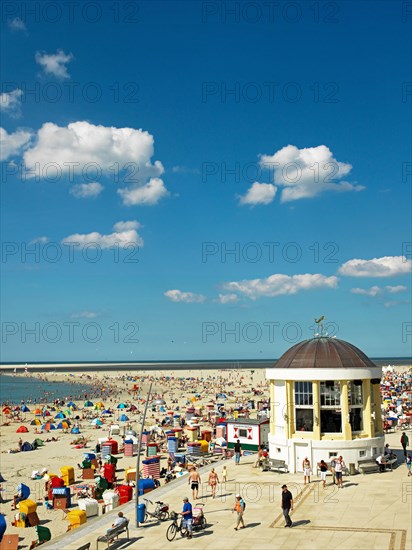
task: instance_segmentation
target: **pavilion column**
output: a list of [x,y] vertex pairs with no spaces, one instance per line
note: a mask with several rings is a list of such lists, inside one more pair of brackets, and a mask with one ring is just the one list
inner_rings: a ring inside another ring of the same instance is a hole
[[286,386],[287,408],[287,433],[288,439],[291,439],[294,432],[294,422],[295,424],[294,417],[294,396],[293,391],[294,381],[286,381]]
[[275,435],[275,382],[272,378],[270,381],[270,433],[271,435]]
[[313,381],[312,384],[313,406],[314,421],[313,424],[313,440],[320,440],[321,429],[320,424],[320,381]]
[[349,402],[348,387],[348,383],[345,379],[345,381],[340,381],[341,389],[341,415],[342,431],[344,440],[352,440],[352,431],[351,426],[349,420]]
[[382,413],[381,408],[381,403],[380,384],[372,384],[372,389],[374,397],[374,401],[375,423],[375,435],[382,435],[383,433]]
[[370,438],[375,437],[375,429],[372,417],[372,407],[371,390],[371,386],[370,379],[364,379],[363,382],[363,423],[364,427],[363,431]]

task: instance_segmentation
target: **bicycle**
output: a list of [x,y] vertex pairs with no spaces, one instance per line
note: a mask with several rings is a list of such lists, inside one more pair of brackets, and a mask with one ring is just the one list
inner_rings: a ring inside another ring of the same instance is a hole
[[166,533],[166,537],[169,542],[172,542],[175,538],[179,531],[182,537],[186,537],[188,532],[186,528],[183,525],[183,517],[179,524],[178,521],[179,514],[175,512],[170,512],[170,519],[172,519],[172,522],[167,529]]
[[[145,523],[149,518],[149,516],[153,518],[157,519],[161,521],[169,520],[169,505],[161,501],[157,501],[154,503],[150,500],[146,498],[141,499],[146,502],[146,508],[145,512],[144,521]],[[152,504],[150,505],[156,504],[156,507],[153,513],[148,510],[148,503]]]

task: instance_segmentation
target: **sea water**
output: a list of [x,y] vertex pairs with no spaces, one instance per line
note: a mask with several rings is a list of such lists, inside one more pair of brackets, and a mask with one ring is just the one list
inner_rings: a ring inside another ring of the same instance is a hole
[[23,400],[28,403],[50,402],[58,398],[67,400],[84,399],[86,394],[89,396],[93,389],[92,387],[82,383],[74,382],[54,382],[49,379],[47,380],[40,379],[34,376],[17,375],[17,376],[0,374],[0,403],[19,403]]

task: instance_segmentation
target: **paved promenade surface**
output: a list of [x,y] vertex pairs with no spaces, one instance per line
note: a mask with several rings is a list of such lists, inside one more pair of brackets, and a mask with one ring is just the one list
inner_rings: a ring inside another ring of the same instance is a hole
[[[280,474],[251,468],[254,460],[250,457],[244,457],[238,467],[231,461],[226,463],[228,467],[228,483],[219,486],[216,499],[212,499],[210,490],[207,486],[208,467],[202,471],[202,487],[198,501],[205,503],[205,512],[207,527],[204,531],[194,532],[192,540],[182,539],[179,533],[173,543],[166,540],[166,530],[170,522],[159,523],[151,521],[136,529],[133,503],[122,507],[123,512],[130,520],[130,540],[120,537],[119,542],[112,545],[113,549],[194,549],[262,549],[266,548],[287,549],[395,550],[407,550],[412,548],[411,526],[412,510],[412,477],[408,477],[404,462],[393,471],[380,474],[356,475],[344,478],[344,489],[337,489],[328,477],[327,487],[323,490],[319,478],[314,476],[311,483],[304,487],[302,474]],[[86,525],[42,546],[45,550],[75,550],[87,542],[91,542],[91,548],[96,549],[96,538],[105,533],[117,515],[119,508],[110,513],[95,519],[90,519]],[[151,499],[168,501],[172,510],[181,511],[183,497],[187,495],[192,501],[187,479],[183,478],[148,494]],[[295,497],[295,508],[292,518],[294,525],[292,529],[285,529],[280,503],[281,486],[286,482]],[[247,504],[245,515],[246,529],[234,531],[235,517],[231,512],[237,492],[242,494]],[[400,433],[387,435],[387,441],[402,459],[399,443]],[[215,467],[220,477],[223,463]],[[105,548],[106,544],[100,543],[99,548]]]

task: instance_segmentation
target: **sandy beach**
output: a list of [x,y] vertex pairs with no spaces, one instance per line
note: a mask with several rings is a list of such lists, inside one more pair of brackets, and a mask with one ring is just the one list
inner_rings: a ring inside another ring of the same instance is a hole
[[[261,394],[258,399],[268,399],[268,389],[264,369],[255,371],[234,369],[210,371],[162,371],[120,372],[110,373],[88,372],[87,374],[56,372],[28,375],[34,378],[42,377],[47,380],[67,381],[69,376],[72,381],[90,384],[94,390],[90,394],[74,401],[78,409],[67,418],[79,426],[81,434],[87,441],[85,448],[77,448],[72,443],[80,437],[59,429],[41,432],[41,426],[30,425],[35,417],[36,405],[29,403],[30,412],[22,414],[21,420],[11,420],[10,415],[2,414],[2,423],[0,435],[1,451],[1,474],[6,481],[2,484],[2,497],[1,512],[5,514],[7,522],[7,533],[18,533],[20,538],[19,547],[30,544],[36,537],[34,528],[17,528],[10,525],[17,511],[12,510],[13,497],[20,482],[30,486],[31,496],[38,504],[37,511],[41,524],[50,528],[52,539],[67,531],[68,524],[60,510],[47,511],[44,505],[45,489],[45,480],[31,480],[32,471],[48,468],[48,473],[59,475],[61,466],[71,466],[75,468],[76,485],[82,485],[81,471],[76,465],[82,462],[84,451],[93,452],[98,438],[108,437],[110,423],[120,424],[120,436],[114,436],[121,447],[122,441],[121,435],[127,427],[138,432],[149,385],[152,381],[152,396],[164,399],[166,411],[184,412],[188,404],[203,408],[207,403],[216,402],[216,393],[223,392],[227,395],[224,406],[229,417],[234,408],[247,404],[256,389]],[[136,467],[136,457],[126,457],[121,453],[117,466],[117,478],[119,485],[123,482],[126,469]],[[44,445],[31,452],[11,452],[17,449],[20,435],[24,441],[33,442],[37,437],[45,441]],[[166,414],[158,411],[154,412],[149,407],[146,420],[146,428],[159,425]],[[89,399],[95,404],[100,401],[115,412],[112,416],[101,416],[102,409],[98,410],[84,406],[84,399]],[[119,403],[136,404],[137,410],[126,413],[129,418],[128,422],[117,422],[124,409],[116,409]],[[48,420],[58,424],[61,420],[53,418],[58,412],[68,410],[66,405],[54,406],[55,411],[50,411],[50,416],[40,419],[42,423]],[[161,467],[166,466],[168,455],[164,447],[161,454]],[[99,429],[89,424],[94,417],[101,419],[102,425]],[[22,425],[27,427],[28,433],[16,433],[16,429]],[[72,501],[73,508],[78,505],[75,497]],[[250,415],[256,417],[256,409]],[[204,427],[208,423],[200,422]]]

